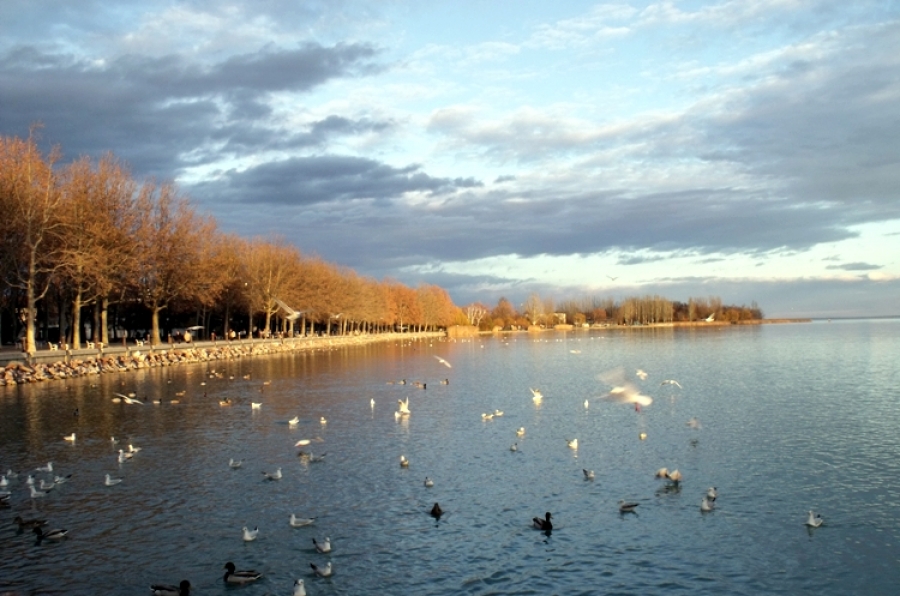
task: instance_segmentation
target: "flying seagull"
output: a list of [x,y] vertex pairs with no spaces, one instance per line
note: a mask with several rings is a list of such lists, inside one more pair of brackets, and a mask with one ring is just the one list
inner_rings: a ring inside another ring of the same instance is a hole
[[442,364],[449,368],[452,368],[452,365],[446,360],[440,357],[435,355],[434,357]]

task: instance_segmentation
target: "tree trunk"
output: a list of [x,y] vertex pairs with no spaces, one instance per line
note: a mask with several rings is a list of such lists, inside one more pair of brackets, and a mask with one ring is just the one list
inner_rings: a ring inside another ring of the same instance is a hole
[[107,297],[103,297],[99,302],[99,315],[98,328],[100,331],[100,341],[107,345],[110,343],[108,323],[108,317],[109,301]]
[[151,345],[158,345],[161,343],[160,336],[159,315],[162,309],[162,308],[154,306],[151,310],[152,315],[151,318]]
[[80,349],[81,327],[81,319],[82,293],[80,289],[77,289],[72,303],[72,329],[73,329],[71,345],[72,349]]

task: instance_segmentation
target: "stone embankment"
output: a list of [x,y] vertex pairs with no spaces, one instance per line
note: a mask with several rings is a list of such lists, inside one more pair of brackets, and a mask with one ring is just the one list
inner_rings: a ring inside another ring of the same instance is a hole
[[200,363],[302,351],[329,350],[340,347],[396,340],[406,341],[431,337],[445,337],[443,332],[415,333],[303,338],[250,342],[232,342],[195,346],[184,344],[177,347],[122,349],[84,358],[69,357],[64,360],[49,362],[33,362],[13,361],[0,370],[0,387],[93,375],[125,372],[148,368],[171,366],[189,363]]

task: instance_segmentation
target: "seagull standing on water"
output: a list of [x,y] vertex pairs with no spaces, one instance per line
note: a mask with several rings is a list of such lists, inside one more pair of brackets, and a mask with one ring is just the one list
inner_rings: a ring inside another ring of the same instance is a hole
[[333,574],[332,564],[329,560],[325,566],[321,567],[311,562],[310,565],[316,575],[320,577],[329,577]]
[[267,480],[280,480],[282,477],[282,468],[278,467],[274,473],[262,472]]
[[806,525],[811,528],[818,528],[823,524],[824,520],[820,515],[816,513],[811,509],[808,514],[808,518],[806,522]]
[[111,474],[106,474],[104,484],[105,482],[105,486],[113,486],[118,484],[122,482],[122,478],[113,478],[109,475]]
[[290,525],[295,528],[310,525],[315,521],[315,517],[309,518],[299,518],[294,514],[292,512],[290,519]]
[[253,541],[257,539],[259,531],[258,526],[253,529],[254,530],[250,530],[245,525],[242,529],[242,537],[245,542]]
[[317,551],[322,554],[331,552],[332,548],[331,542],[329,537],[326,537],[323,542],[319,542],[314,538],[311,539]]

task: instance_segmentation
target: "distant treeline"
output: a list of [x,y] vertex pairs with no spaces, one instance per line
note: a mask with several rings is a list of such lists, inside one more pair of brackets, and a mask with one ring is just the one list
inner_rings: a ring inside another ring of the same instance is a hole
[[719,297],[691,298],[685,303],[671,300],[658,296],[633,297],[617,302],[610,298],[591,297],[578,300],[565,300],[556,304],[552,299],[543,299],[537,294],[532,294],[518,311],[507,298],[501,298],[495,307],[491,308],[481,304],[470,305],[464,309],[471,323],[484,331],[498,327],[503,329],[516,328],[525,328],[532,325],[549,326],[564,323],[579,326],[588,324],[632,325],[704,320],[712,316],[716,321],[742,321],[763,319],[763,314],[755,302],[748,306],[723,305]]

